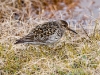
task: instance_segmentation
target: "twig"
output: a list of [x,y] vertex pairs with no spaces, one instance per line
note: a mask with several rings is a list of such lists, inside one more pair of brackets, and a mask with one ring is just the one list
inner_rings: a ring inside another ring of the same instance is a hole
[[96,30],[98,23],[99,25],[98,20],[95,20],[96,25],[95,26],[93,32],[93,36],[95,36],[95,34]]
[[80,24],[81,27],[84,32],[89,39],[90,39],[90,38],[86,31],[82,26],[82,24]]

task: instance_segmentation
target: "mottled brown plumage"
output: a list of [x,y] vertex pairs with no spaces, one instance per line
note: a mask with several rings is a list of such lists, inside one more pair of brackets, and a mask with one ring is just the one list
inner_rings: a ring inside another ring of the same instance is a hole
[[31,30],[29,34],[22,38],[18,40],[17,40],[15,44],[22,43],[30,43],[39,45],[43,44],[48,45],[46,44],[51,44],[57,42],[63,35],[66,30],[66,29],[71,31],[77,34],[75,31],[69,28],[68,27],[68,23],[67,22],[63,20],[58,20],[60,21],[56,21],[46,22],[37,26]]

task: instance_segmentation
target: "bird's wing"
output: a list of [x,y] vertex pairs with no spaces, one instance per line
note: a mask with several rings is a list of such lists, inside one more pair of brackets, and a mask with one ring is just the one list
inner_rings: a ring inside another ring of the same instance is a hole
[[52,35],[56,32],[57,28],[57,26],[53,24],[55,23],[53,22],[54,23],[48,22],[37,26],[31,30],[29,34],[22,38],[18,40],[17,39],[17,43],[18,43],[22,42],[20,43],[29,42],[38,42],[45,43],[50,37]]

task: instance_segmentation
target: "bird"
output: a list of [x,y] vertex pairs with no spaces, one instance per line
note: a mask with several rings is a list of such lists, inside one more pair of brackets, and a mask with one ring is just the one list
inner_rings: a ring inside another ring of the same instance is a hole
[[61,39],[64,34],[66,30],[72,31],[73,33],[77,34],[77,32],[73,30],[68,27],[68,23],[66,21],[62,20],[56,20],[58,21],[53,21],[45,22],[36,26],[36,27],[31,30],[28,34],[21,38],[17,40],[16,41],[14,44],[26,43],[30,44],[39,45],[44,45],[53,44]]

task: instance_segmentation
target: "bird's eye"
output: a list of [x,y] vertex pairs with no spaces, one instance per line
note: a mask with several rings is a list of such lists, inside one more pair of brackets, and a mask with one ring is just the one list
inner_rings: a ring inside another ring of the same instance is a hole
[[62,26],[66,27],[65,23],[64,25],[63,23]]

